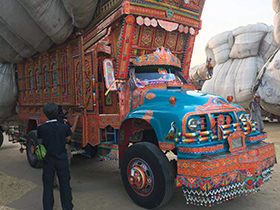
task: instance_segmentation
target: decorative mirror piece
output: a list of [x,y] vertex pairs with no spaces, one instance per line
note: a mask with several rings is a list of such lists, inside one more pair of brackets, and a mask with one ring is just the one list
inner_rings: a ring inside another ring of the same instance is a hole
[[244,150],[246,146],[245,143],[245,137],[243,133],[239,131],[237,131],[233,133],[228,137],[229,149],[230,152],[236,152],[234,151]]

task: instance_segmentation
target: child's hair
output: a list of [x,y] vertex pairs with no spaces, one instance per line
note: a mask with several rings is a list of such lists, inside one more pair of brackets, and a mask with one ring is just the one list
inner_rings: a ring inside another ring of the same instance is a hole
[[49,120],[56,119],[58,114],[58,106],[54,103],[46,103],[43,108],[43,111],[46,116]]

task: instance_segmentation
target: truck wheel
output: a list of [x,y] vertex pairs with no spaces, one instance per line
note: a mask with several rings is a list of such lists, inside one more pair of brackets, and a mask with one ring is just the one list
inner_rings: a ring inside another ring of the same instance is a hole
[[3,143],[4,139],[3,133],[1,131],[0,129],[0,149]]
[[37,131],[35,130],[31,130],[33,131],[30,131],[27,137],[26,148],[26,152],[28,161],[31,167],[36,168],[41,168],[42,166],[42,162],[38,161],[35,155],[35,149],[36,147],[39,143],[37,137]]
[[149,142],[141,142],[135,144],[127,149],[124,153],[121,163],[121,174],[124,185],[128,194],[135,203],[142,207],[149,209],[157,208],[165,204],[169,201],[173,194],[175,185],[174,181],[174,177],[171,166],[167,158],[159,148],[155,145]]

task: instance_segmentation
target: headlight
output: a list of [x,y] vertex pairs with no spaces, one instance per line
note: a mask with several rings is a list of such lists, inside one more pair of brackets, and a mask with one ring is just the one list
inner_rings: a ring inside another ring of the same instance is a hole
[[199,120],[196,120],[192,118],[192,120],[191,118],[188,122],[188,128],[191,132],[195,132],[197,130],[199,122]]
[[247,116],[246,118],[245,114],[242,113],[239,117],[240,122],[246,122],[247,120]]

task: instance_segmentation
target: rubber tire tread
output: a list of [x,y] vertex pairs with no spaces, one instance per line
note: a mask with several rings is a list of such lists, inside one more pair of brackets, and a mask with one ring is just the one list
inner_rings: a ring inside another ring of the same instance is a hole
[[[167,158],[161,150],[155,145],[149,142],[139,142],[128,148],[124,153],[121,163],[121,172],[123,183],[125,187],[127,192],[134,202],[140,206],[149,209],[153,209],[158,208],[166,204],[171,198],[174,192],[175,184],[174,176],[172,170],[171,166]],[[142,198],[136,193],[134,191],[131,187],[128,181],[127,172],[127,167],[129,163],[132,159],[137,157],[141,158],[146,161],[149,165],[154,175],[154,179],[156,179],[155,174],[157,170],[151,166],[149,162],[153,163],[157,162],[157,165],[161,167],[156,169],[161,169],[161,173],[164,177],[165,186],[164,191],[164,196],[158,198],[158,194],[156,194],[155,188],[152,193],[146,197],[152,196],[151,198],[156,195],[157,202],[155,198],[150,201],[155,203],[141,203]],[[145,156],[151,158],[150,160],[147,160],[142,157],[140,153]]]
[[39,143],[42,143],[38,140],[37,135],[37,130],[33,130],[28,133],[26,145],[27,145],[26,148],[26,153],[28,161],[31,167],[36,168],[41,168],[43,163],[43,162],[37,160],[35,156],[35,158],[34,161],[30,160],[29,157],[28,146],[29,148],[28,144],[29,146],[29,140],[32,138],[35,144],[35,148]]

